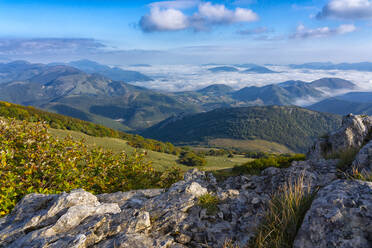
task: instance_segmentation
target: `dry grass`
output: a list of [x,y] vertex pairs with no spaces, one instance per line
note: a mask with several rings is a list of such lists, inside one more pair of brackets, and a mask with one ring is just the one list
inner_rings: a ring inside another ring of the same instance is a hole
[[304,217],[311,205],[316,193],[310,191],[310,187],[304,183],[304,177],[300,176],[295,182],[289,182],[282,187],[280,191],[273,196],[269,203],[268,211],[264,217],[263,221],[258,230],[257,236],[249,247],[256,248],[269,248],[273,247],[288,248],[292,247],[292,245],[298,230],[302,223]]
[[238,244],[237,246],[230,238],[229,240],[225,240],[225,241],[222,248],[240,248]]
[[350,174],[351,179],[355,179],[365,181],[372,182],[372,172],[368,172],[363,170],[364,171],[360,171],[356,168],[353,168],[352,172],[351,176]]

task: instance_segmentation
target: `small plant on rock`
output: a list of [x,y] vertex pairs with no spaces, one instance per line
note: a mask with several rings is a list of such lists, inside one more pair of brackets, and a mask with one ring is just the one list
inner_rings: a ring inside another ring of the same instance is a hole
[[198,201],[198,205],[203,208],[207,210],[207,214],[209,215],[213,215],[217,213],[218,209],[219,200],[218,197],[209,193],[208,193],[199,197]]
[[350,175],[351,179],[355,179],[359,180],[372,182],[372,172],[364,171],[366,170],[360,171],[356,168],[353,168],[352,174]]

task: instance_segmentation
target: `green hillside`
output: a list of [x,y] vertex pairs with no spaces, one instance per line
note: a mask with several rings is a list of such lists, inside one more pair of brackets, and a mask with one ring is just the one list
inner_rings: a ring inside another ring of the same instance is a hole
[[176,143],[204,143],[214,139],[223,138],[221,139],[255,140],[259,139],[282,144],[296,152],[304,152],[312,143],[315,139],[323,134],[340,126],[341,122],[341,117],[337,115],[316,112],[297,107],[273,106],[268,106],[264,107],[224,108],[215,110],[208,112],[185,116],[181,118],[170,118],[146,130],[142,135],[164,141]]
[[[71,136],[74,140],[79,140],[83,139],[85,144],[91,147],[101,147],[105,149],[118,153],[124,151],[129,154],[134,153],[136,149],[129,145],[127,141],[120,139],[116,138],[104,137],[95,137],[84,134],[80,132],[74,131],[54,129],[49,129],[50,133],[54,136],[61,139]],[[177,161],[179,157],[177,155],[162,153],[154,151],[145,150],[147,155],[143,158],[146,162],[150,162],[156,170],[161,171],[172,168],[174,166],[181,169],[181,171],[186,171],[190,169],[190,167],[179,164]],[[228,158],[227,154],[223,156],[206,156],[207,164],[199,169],[203,170],[212,171],[228,169],[232,168],[236,165],[239,165],[250,161],[253,159],[246,158],[242,155],[236,155],[232,158]],[[143,151],[143,149],[138,149],[138,151]]]
[[37,121],[45,122],[51,127],[55,129],[70,130],[77,131],[91,136],[100,137],[107,137],[125,139],[131,147],[147,149],[161,152],[177,154],[180,152],[180,148],[175,147],[169,143],[165,143],[154,140],[146,139],[138,135],[134,135],[108,128],[104,126],[74,118],[44,111],[38,109],[0,101],[0,116],[10,118],[14,118],[18,120],[25,120],[31,122],[39,122]]

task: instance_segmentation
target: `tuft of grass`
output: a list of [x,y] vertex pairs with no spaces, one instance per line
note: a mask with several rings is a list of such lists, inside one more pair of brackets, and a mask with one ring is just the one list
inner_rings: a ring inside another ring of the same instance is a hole
[[222,247],[223,248],[240,248],[239,245],[236,244],[232,241],[234,240],[228,239],[226,240],[225,241]]
[[213,215],[217,213],[218,209],[217,205],[219,204],[219,200],[218,197],[209,193],[207,193],[199,197],[198,201],[198,205],[203,208],[207,210],[207,214],[209,215]]
[[347,149],[329,154],[324,158],[329,159],[339,159],[337,166],[339,170],[344,171],[349,168],[352,164],[354,160],[360,149],[361,148],[349,148]]
[[372,182],[372,172],[368,172],[364,170],[363,171],[359,171],[357,168],[353,168],[352,172],[351,176],[350,174],[351,179],[355,179],[365,181]]
[[273,196],[269,203],[268,209],[259,228],[258,228],[256,237],[252,242],[250,247],[255,248],[268,248],[270,247],[291,248],[297,233],[302,223],[303,219],[311,204],[315,196],[316,192],[311,192],[309,185],[305,185],[304,180],[304,176],[300,176],[294,183],[289,182],[282,186],[280,191]]

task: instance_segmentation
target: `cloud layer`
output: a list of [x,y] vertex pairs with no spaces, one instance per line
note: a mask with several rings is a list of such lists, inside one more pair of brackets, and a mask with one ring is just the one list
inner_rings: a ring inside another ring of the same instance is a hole
[[318,19],[330,18],[347,19],[365,19],[372,18],[372,1],[368,0],[331,0],[328,4],[323,7],[322,11],[317,14]]
[[[195,31],[201,31],[210,30],[212,26],[223,25],[227,25],[235,23],[250,22],[258,20],[258,15],[251,10],[239,7],[233,10],[226,8],[226,6],[221,4],[213,4],[210,2],[206,2],[200,3],[196,1],[167,1],[163,2],[157,2],[150,5],[150,13],[142,17],[140,21],[140,26],[144,32],[175,31],[188,29],[192,29]],[[196,11],[191,15],[187,15],[180,9],[193,7],[194,5],[198,6]]]
[[317,38],[330,36],[335,35],[340,35],[350,33],[355,31],[356,27],[353,25],[346,24],[344,25],[340,25],[339,27],[335,28],[323,27],[312,29],[307,28],[303,25],[299,25],[296,30],[296,31],[292,36],[291,34],[291,38],[296,39]]
[[[372,87],[372,72],[347,71],[337,70],[311,70],[293,69],[287,66],[265,66],[274,71],[279,71],[282,73],[268,74],[248,74],[237,72],[229,72],[213,73],[207,70],[214,66],[170,65],[154,65],[151,67],[145,67],[141,68],[135,67],[122,67],[125,69],[138,70],[150,76],[156,80],[149,82],[135,82],[136,85],[163,91],[179,91],[196,90],[214,84],[225,84],[237,89],[249,86],[261,86],[278,83],[290,80],[302,80],[308,82],[325,77],[337,77],[352,81],[360,87],[370,90]],[[246,68],[238,68],[243,71]]]

